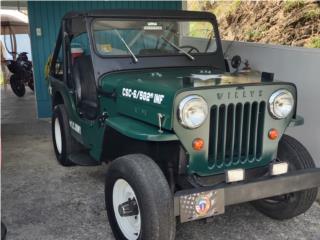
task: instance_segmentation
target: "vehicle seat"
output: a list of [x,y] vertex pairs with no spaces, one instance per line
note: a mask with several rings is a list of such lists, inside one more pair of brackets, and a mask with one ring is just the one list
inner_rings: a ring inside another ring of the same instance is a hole
[[98,111],[97,90],[95,82],[93,67],[91,57],[87,55],[83,55],[74,59],[73,69],[73,76],[77,98],[77,106],[81,114],[86,118],[92,120],[96,118]]

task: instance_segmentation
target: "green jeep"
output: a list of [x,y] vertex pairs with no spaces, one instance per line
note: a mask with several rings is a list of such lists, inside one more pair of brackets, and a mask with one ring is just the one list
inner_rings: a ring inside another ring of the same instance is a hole
[[69,13],[64,16],[49,70],[49,91],[52,96],[52,132],[55,155],[62,166],[80,165],[85,166],[99,165],[103,162],[109,163],[105,184],[105,200],[109,221],[116,239],[174,240],[176,221],[184,222],[211,217],[224,213],[226,206],[250,201],[259,211],[274,219],[288,219],[303,213],[310,208],[317,195],[317,188],[320,184],[320,171],[303,145],[284,133],[287,127],[303,124],[303,119],[296,114],[297,94],[295,84],[275,81],[264,74],[255,74],[248,72],[227,72],[216,20],[214,14],[202,12],[134,10],[99,10],[95,11]]

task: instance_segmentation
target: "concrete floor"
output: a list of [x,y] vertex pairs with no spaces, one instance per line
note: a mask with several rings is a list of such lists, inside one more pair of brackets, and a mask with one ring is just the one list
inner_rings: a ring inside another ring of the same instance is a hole
[[[52,146],[49,122],[36,120],[34,96],[29,90],[24,98],[16,98],[9,88],[6,92],[2,90],[2,151],[2,172],[1,176],[2,182],[2,219],[7,226],[8,230],[7,240],[36,240],[40,239],[53,240],[114,239],[111,232],[104,207],[104,195],[103,190],[104,174],[106,170],[106,165],[95,167],[78,167],[64,168],[56,162]],[[232,240],[239,239],[276,240],[280,239],[301,240],[320,240],[320,207],[316,202],[308,212],[294,219],[286,221],[280,221],[271,220],[253,209],[250,204],[244,204],[227,208],[225,215],[215,217],[211,223],[206,223],[202,221],[192,222],[178,226],[176,240],[209,239],[221,240],[226,239]]]

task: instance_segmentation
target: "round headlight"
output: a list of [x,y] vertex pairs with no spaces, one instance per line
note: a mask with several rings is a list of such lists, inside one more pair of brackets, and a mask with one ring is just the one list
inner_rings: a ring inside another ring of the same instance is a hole
[[206,118],[208,113],[208,106],[206,102],[202,97],[195,95],[190,95],[182,100],[179,105],[179,113],[180,122],[184,127],[191,128],[196,128],[202,125]]
[[294,99],[292,93],[287,90],[282,89],[277,91],[272,94],[269,100],[269,108],[271,113],[275,118],[282,119],[287,117],[291,112],[294,106]]

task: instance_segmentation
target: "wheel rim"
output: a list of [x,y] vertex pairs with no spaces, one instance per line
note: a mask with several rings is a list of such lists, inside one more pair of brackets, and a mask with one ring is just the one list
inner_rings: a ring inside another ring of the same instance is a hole
[[55,121],[54,126],[55,142],[56,148],[59,154],[61,154],[62,150],[62,142],[61,131],[60,124],[58,118],[56,118]]
[[[130,185],[126,180],[122,179],[118,179],[115,183],[113,189],[113,207],[115,215],[116,220],[121,231],[125,237],[129,240],[135,240],[139,237],[141,229],[141,219],[139,207],[136,196],[134,191]],[[130,200],[130,199],[135,200],[135,202],[138,208],[138,213],[137,215],[129,216],[121,216],[119,210],[119,206]]]

